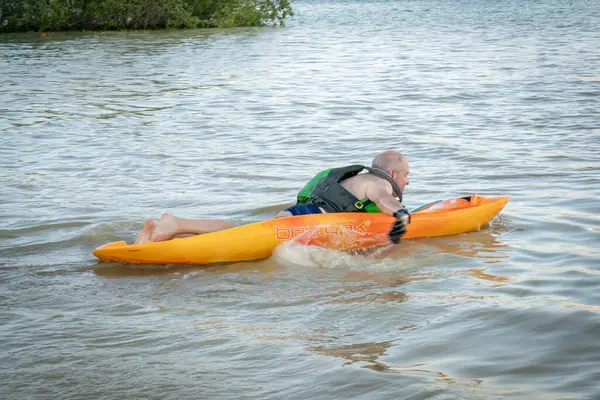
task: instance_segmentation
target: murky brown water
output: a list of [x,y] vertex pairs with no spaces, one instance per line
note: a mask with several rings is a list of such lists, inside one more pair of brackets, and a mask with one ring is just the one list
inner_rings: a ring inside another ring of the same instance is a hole
[[[126,398],[315,399],[479,398],[594,399],[600,397],[600,205],[600,18],[595,1],[543,2],[296,2],[297,16],[284,28],[165,32],[0,35],[0,268],[0,398],[122,399]],[[268,260],[206,267],[131,267],[97,263],[90,252],[101,243],[134,237],[144,219],[167,210],[183,216],[227,218],[239,224],[269,218],[292,202],[296,192],[317,170],[357,162],[368,163],[374,154],[389,147],[407,153],[413,169],[405,197],[410,208],[437,199],[474,194],[511,194],[513,198],[501,215],[482,231],[443,238],[405,241],[399,246],[366,256],[286,246]]]

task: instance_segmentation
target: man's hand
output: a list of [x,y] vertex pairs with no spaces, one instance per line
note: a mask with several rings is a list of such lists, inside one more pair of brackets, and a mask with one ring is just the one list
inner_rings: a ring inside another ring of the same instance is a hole
[[401,237],[406,233],[407,227],[410,222],[410,213],[404,208],[400,208],[402,209],[397,210],[393,215],[396,219],[389,232],[389,236],[391,241],[396,244],[400,242]]

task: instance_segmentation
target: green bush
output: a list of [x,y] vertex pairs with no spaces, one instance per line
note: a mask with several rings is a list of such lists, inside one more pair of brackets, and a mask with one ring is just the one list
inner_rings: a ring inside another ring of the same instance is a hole
[[0,0],[0,32],[49,31],[72,30],[100,30],[186,28],[209,27],[257,26],[272,24],[283,25],[286,18],[294,14],[289,0]]

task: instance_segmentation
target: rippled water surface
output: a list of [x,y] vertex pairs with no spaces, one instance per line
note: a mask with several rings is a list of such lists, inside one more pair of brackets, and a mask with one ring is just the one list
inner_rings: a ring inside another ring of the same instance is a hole
[[[0,398],[117,399],[129,398],[304,399],[430,399],[481,398],[600,399],[600,38],[597,1],[495,2],[481,0],[472,2],[295,1],[296,16],[283,28],[164,32],[24,34],[0,36]],[[369,255],[352,255],[304,247],[282,246],[267,260],[202,267],[99,265],[90,252],[99,245],[116,240],[132,240],[146,218],[167,210],[186,217],[226,218],[238,224],[268,219],[293,202],[296,191],[319,169],[366,162],[383,149],[399,149],[409,157],[413,172],[404,197],[410,208],[438,199],[474,194],[509,194],[514,196],[504,211],[481,231],[448,237],[411,240]]]

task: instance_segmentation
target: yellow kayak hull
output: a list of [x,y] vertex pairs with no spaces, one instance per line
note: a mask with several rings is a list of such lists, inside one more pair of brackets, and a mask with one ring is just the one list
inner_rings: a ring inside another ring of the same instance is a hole
[[[296,237],[300,243],[324,246],[344,250],[388,243],[387,234],[395,220],[393,217],[379,213],[328,213],[287,217],[249,224],[216,232],[182,238],[175,238],[168,241],[129,245],[122,241],[110,243],[96,248],[92,254],[102,261],[117,261],[133,263],[164,264],[204,264],[252,260],[270,257],[276,245]],[[411,222],[403,239],[451,235],[477,230],[500,212],[509,200],[510,196],[490,197],[476,195],[466,198],[451,199],[421,207],[411,214]],[[345,232],[349,232],[356,240],[339,240]]]

